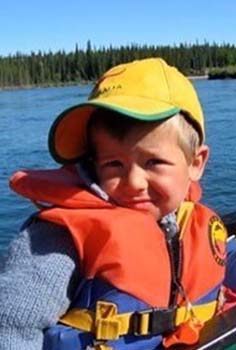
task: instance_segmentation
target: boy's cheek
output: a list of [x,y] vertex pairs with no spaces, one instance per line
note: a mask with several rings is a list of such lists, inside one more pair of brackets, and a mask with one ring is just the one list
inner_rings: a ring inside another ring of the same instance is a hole
[[100,181],[100,185],[103,190],[108,194],[110,195],[114,193],[115,193],[116,190],[118,186],[119,182],[117,179],[105,179],[101,178]]

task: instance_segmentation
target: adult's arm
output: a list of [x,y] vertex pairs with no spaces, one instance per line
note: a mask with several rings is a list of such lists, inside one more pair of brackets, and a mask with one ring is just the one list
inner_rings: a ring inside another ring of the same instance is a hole
[[43,329],[51,325],[56,323],[58,319],[68,308],[79,279],[78,266],[78,257],[76,252],[70,235],[65,228],[51,223],[44,222],[38,219],[32,219],[21,232],[18,238],[12,242],[0,268],[0,350],[41,350],[43,342]]

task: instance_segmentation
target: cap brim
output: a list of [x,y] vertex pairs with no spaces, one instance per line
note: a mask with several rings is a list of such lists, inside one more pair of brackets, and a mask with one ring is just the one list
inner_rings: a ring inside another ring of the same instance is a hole
[[53,158],[58,162],[63,164],[74,163],[86,152],[86,127],[88,119],[94,110],[99,107],[112,110],[122,114],[124,116],[145,121],[158,121],[169,117],[181,111],[180,108],[164,102],[145,98],[144,97],[122,96],[118,95],[107,98],[99,98],[91,100],[85,103],[74,106],[64,111],[57,117],[52,126],[49,133],[49,150]]

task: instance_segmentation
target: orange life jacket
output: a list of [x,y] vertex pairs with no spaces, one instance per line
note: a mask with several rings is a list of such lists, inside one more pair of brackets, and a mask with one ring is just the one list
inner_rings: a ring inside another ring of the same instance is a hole
[[[12,177],[10,184],[14,191],[34,201],[46,203],[50,203],[54,207],[41,210],[39,214],[40,218],[66,226],[70,231],[79,255],[83,276],[88,279],[95,278],[107,282],[118,289],[143,301],[151,307],[160,308],[168,308],[171,290],[172,274],[169,254],[164,235],[152,216],[147,213],[117,206],[102,200],[79,186],[80,182],[77,174],[73,167],[65,167],[58,170],[18,172]],[[187,203],[188,210],[179,210],[178,219],[180,227],[181,267],[180,283],[183,293],[178,293],[176,301],[177,306],[186,306],[188,302],[192,304],[202,299],[202,303],[212,301],[212,293],[214,289],[214,301],[224,277],[226,230],[217,215],[209,209],[193,200],[199,199],[199,189],[196,184],[191,187],[188,197],[193,201]],[[212,311],[203,317],[203,321],[212,317],[216,308],[216,303]]]

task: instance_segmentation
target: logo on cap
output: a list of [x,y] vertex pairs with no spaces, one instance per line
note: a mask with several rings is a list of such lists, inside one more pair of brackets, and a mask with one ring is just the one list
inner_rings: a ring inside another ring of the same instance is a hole
[[122,74],[126,69],[117,67],[118,68],[111,70],[113,71],[109,73],[104,75],[99,79],[97,81],[90,95],[89,99],[95,98],[99,97],[99,96],[114,90],[120,89],[122,88],[121,84],[117,84],[109,85],[105,87],[101,88],[99,88],[103,81],[118,75]]

